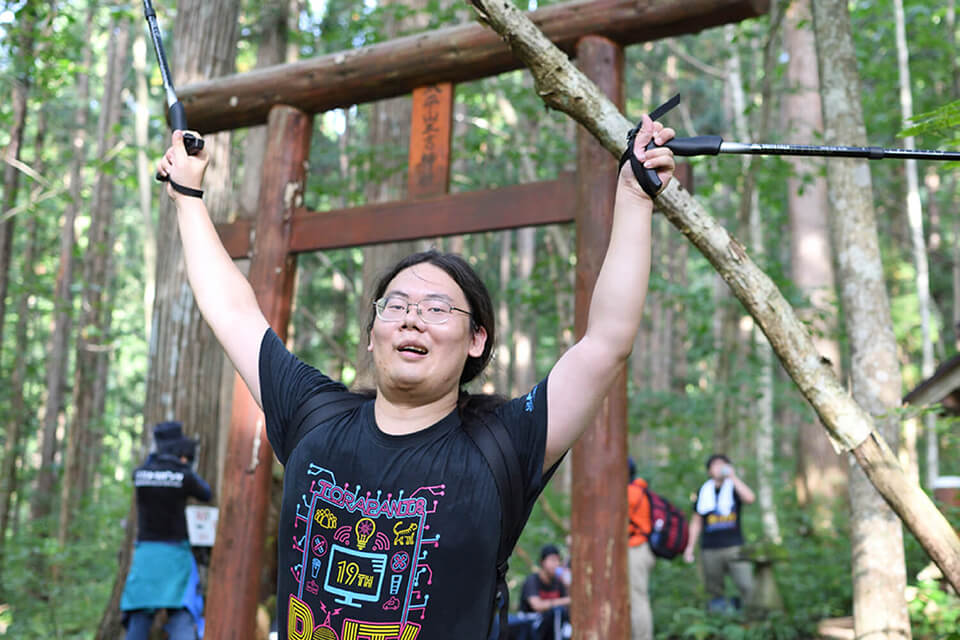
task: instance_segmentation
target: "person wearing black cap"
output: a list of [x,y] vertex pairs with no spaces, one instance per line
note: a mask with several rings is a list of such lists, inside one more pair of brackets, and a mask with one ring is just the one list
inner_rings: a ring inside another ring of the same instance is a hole
[[[743,603],[748,600],[753,582],[751,566],[742,560],[742,546],[744,542],[741,527],[741,512],[743,504],[752,504],[755,500],[755,493],[738,475],[729,458],[725,454],[715,453],[706,460],[706,468],[710,477],[699,489],[694,505],[694,513],[690,525],[688,544],[684,554],[685,561],[693,563],[695,546],[702,531],[701,556],[705,587],[710,598],[708,607],[711,612],[727,612],[740,609]],[[731,602],[725,598],[725,576],[730,574],[740,594],[740,599],[735,599]]]
[[165,628],[171,640],[192,640],[203,635],[203,600],[200,591],[196,563],[189,544],[185,511],[187,498],[192,497],[207,503],[212,497],[210,486],[190,467],[196,453],[196,441],[185,437],[180,422],[161,422],[153,428],[154,449],[133,475],[136,492],[138,518],[137,540],[121,603],[128,640],[147,640],[156,612],[166,608],[168,619]]
[[523,585],[521,599],[521,610],[540,614],[539,624],[535,624],[534,628],[540,630],[536,637],[540,640],[559,640],[564,636],[561,630],[569,616],[568,611],[570,600],[565,584],[558,576],[557,570],[562,564],[560,550],[554,544],[547,544],[541,548],[539,569],[528,577]]

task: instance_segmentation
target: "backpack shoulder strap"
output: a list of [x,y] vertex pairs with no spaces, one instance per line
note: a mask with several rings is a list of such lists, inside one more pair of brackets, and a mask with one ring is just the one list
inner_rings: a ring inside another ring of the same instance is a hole
[[505,425],[494,413],[465,421],[465,431],[481,452],[493,475],[500,498],[502,518],[498,563],[506,561],[512,550],[518,525],[522,525],[524,502],[523,483],[519,457]]
[[331,416],[351,409],[362,403],[366,399],[361,395],[350,394],[336,400],[331,400],[326,393],[315,393],[299,406],[296,412],[289,422],[286,439],[286,448],[288,453],[293,451],[306,434],[302,429],[307,419],[314,418],[315,423],[319,423]]
[[518,538],[524,522],[524,491],[519,457],[505,425],[494,413],[465,419],[464,430],[481,452],[494,477],[501,503],[501,527],[497,558],[497,597],[500,605],[499,638],[506,638],[509,593],[506,586],[506,576],[509,557]]

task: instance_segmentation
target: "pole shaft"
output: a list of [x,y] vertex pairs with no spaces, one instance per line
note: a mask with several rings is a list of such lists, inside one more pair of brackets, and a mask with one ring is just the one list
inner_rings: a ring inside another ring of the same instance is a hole
[[804,156],[841,157],[850,157],[874,159],[892,158],[946,161],[947,160],[960,161],[960,152],[916,149],[904,149],[873,147],[833,146],[779,144],[722,142],[718,152],[728,154]]

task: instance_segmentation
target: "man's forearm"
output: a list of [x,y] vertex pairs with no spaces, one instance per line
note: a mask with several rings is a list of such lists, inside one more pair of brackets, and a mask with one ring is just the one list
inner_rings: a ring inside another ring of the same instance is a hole
[[214,311],[222,311],[251,305],[256,306],[256,299],[250,284],[224,248],[202,200],[184,197],[177,205],[177,215],[188,279],[201,313],[216,331],[212,318]]
[[587,332],[593,337],[600,337],[614,349],[629,355],[640,321],[649,279],[650,267],[650,243],[652,202],[631,193],[624,193],[622,187],[617,194],[610,242],[592,296],[589,310]]

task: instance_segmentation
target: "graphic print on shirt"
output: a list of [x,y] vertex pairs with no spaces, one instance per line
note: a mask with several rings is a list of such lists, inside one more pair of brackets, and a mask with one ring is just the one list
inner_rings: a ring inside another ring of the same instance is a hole
[[709,533],[733,529],[737,527],[738,512],[735,510],[726,515],[721,515],[715,511],[709,514],[705,518],[705,525],[704,532]]
[[310,488],[301,497],[296,509],[292,544],[298,563],[284,569],[291,572],[298,586],[289,599],[287,629],[289,640],[355,640],[371,638],[386,640],[416,640],[426,614],[433,573],[428,561],[430,549],[439,547],[440,534],[427,537],[429,516],[437,511],[438,498],[443,496],[445,485],[419,487],[406,497],[402,489],[395,495],[377,489],[363,492],[359,485],[339,484],[332,471],[310,463],[306,472]]

